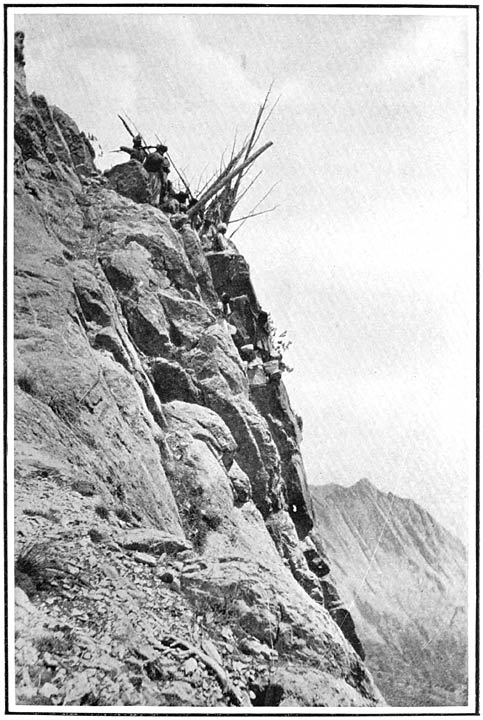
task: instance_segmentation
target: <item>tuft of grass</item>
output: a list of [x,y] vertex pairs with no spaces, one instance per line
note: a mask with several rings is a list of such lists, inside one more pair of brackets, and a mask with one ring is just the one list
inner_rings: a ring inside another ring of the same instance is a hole
[[27,369],[19,373],[16,378],[16,382],[19,388],[28,394],[32,396],[38,394],[38,387],[34,377],[30,371]]
[[30,517],[42,517],[52,522],[60,522],[60,518],[59,511],[57,511],[52,508],[47,509],[47,510],[39,508],[24,508],[23,511],[24,514]]
[[208,526],[205,522],[200,506],[203,493],[202,487],[192,487],[181,483],[172,485],[173,494],[181,517],[183,528],[187,536],[197,550],[201,550],[205,544],[208,531]]
[[26,476],[29,480],[45,480],[52,481],[60,485],[64,484],[64,477],[58,469],[54,467],[39,467],[31,470]]
[[97,505],[95,508],[95,513],[102,519],[107,520],[109,517],[109,510],[103,505]]
[[44,589],[49,586],[52,575],[51,568],[52,562],[49,556],[49,543],[44,542],[42,543],[34,543],[24,548],[15,561],[15,575],[17,583],[24,589],[28,595],[32,595],[35,591]]
[[202,519],[209,529],[214,530],[218,529],[222,523],[222,518],[215,510],[209,510],[202,513]]
[[219,594],[208,592],[203,592],[195,593],[190,596],[190,600],[193,612],[198,619],[200,625],[211,631],[216,628],[226,625],[232,628],[235,635],[239,634],[240,629],[239,624],[239,613],[238,602],[245,597],[244,588],[244,582],[239,580],[228,586],[223,588],[223,593]]
[[188,471],[184,474],[179,475],[172,469],[166,473],[180,516],[184,532],[197,551],[202,551],[205,545],[209,530],[216,530],[221,525],[222,519],[214,510],[202,510],[204,490],[199,484],[193,471]]
[[94,495],[97,491],[97,486],[93,481],[84,479],[79,479],[74,481],[72,485],[72,489],[77,492],[84,496],[90,497]]
[[36,647],[40,655],[46,652],[55,655],[68,655],[72,650],[74,646],[73,633],[69,631],[63,635],[58,634],[60,633],[40,636],[35,642]]
[[117,517],[121,520],[125,522],[130,522],[132,519],[132,515],[131,511],[127,508],[122,506],[115,509],[115,513]]
[[96,438],[83,428],[76,428],[76,432],[78,439],[86,445],[89,449],[96,450],[98,445]]
[[48,407],[64,422],[71,427],[79,421],[80,411],[73,394],[68,394],[59,392],[48,398],[47,403]]
[[195,487],[175,486],[173,493],[181,517],[183,528],[188,538],[193,544],[194,548],[198,551],[202,551],[205,545],[208,534],[210,530],[217,530],[222,523],[222,519],[216,512],[211,510],[205,511],[201,509],[201,499],[203,495],[203,489],[200,487]]

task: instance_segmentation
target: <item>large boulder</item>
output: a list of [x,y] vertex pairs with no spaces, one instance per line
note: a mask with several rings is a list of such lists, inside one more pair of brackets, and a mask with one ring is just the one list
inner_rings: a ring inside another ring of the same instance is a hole
[[149,200],[149,174],[137,160],[130,160],[128,162],[116,165],[104,173],[108,177],[110,185],[114,189],[120,194],[138,203],[147,203]]

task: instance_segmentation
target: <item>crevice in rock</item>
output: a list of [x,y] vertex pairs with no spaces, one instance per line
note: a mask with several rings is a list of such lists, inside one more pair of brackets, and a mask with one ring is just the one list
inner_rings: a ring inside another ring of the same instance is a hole
[[86,320],[90,321],[102,326],[108,325],[110,321],[110,314],[107,308],[103,306],[102,299],[93,292],[89,292],[74,285],[74,290]]
[[169,322],[168,329],[171,342],[177,347],[182,347],[184,343],[182,334],[180,332],[172,322]]

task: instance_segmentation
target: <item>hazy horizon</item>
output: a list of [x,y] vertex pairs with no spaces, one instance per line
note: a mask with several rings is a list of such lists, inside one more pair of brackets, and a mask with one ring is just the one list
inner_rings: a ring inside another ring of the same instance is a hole
[[98,162],[102,170],[125,159],[108,151],[130,142],[116,114],[126,111],[150,142],[157,132],[194,185],[217,169],[223,151],[231,147],[236,128],[240,139],[247,133],[270,83],[274,80],[273,99],[281,98],[263,136],[275,144],[256,165],[264,174],[238,210],[243,216],[275,182],[280,182],[263,207],[280,204],[279,210],[246,223],[233,240],[248,260],[259,301],[294,343],[287,357],[295,372],[285,377],[294,409],[304,420],[303,454],[309,483],[350,485],[365,476],[381,490],[412,498],[452,532],[465,539],[468,501],[475,478],[472,453],[474,424],[475,250],[469,129],[473,111],[469,95],[470,12],[381,13],[323,14],[239,12],[88,14],[85,8],[81,14],[16,13],[15,29],[25,30],[27,86],[70,114],[83,130],[95,134],[105,151]]

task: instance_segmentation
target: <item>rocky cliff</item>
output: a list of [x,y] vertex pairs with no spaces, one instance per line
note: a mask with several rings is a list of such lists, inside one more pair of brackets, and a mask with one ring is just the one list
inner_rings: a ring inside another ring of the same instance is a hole
[[312,488],[316,515],[315,533],[323,543],[331,560],[331,575],[348,606],[363,639],[367,662],[388,703],[398,706],[465,705],[467,700],[467,560],[464,545],[433,519],[430,514],[413,501],[380,491],[366,479],[350,487],[328,485]]
[[[15,101],[15,537],[17,702],[24,705],[369,706],[384,703],[361,659],[357,635],[337,626],[340,605],[327,598],[321,579],[327,571],[325,561],[307,535],[314,522],[299,445],[300,431],[282,382],[250,383],[238,348],[253,334],[253,316],[259,308],[246,263],[233,245],[225,252],[206,254],[189,223],[176,230],[160,210],[127,197],[95,169],[93,151],[86,137],[66,114],[26,90],[21,34],[17,33]],[[233,299],[234,337],[219,309],[219,295],[227,290]]]

